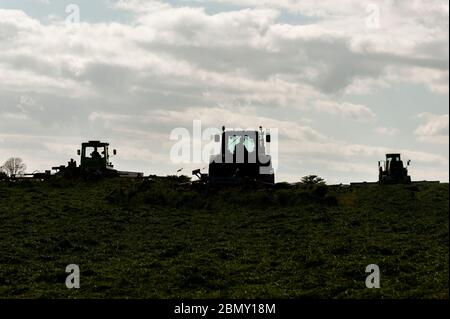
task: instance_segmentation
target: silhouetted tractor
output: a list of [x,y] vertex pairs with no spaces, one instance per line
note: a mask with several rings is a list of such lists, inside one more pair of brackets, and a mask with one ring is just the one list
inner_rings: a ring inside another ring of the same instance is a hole
[[211,184],[236,184],[244,182],[253,181],[270,184],[274,184],[274,172],[273,170],[271,156],[266,154],[265,143],[270,143],[271,136],[264,133],[261,127],[259,131],[237,131],[233,130],[227,131],[222,126],[222,134],[215,135],[215,142],[221,142],[221,149],[220,154],[210,156],[209,170],[209,174],[200,174],[200,170],[193,171],[193,174],[198,176],[201,180],[205,180]]
[[[69,161],[67,166],[61,166],[51,168],[56,171],[55,175],[67,177],[86,177],[90,178],[115,177],[142,177],[144,173],[119,171],[115,169],[110,161],[109,148],[109,143],[106,143],[98,141],[91,141],[81,144],[81,150],[76,151],[80,158],[80,164],[78,167],[76,162],[72,159]],[[113,155],[116,155],[116,149],[113,150]]]
[[378,162],[379,170],[379,184],[398,184],[402,183],[407,184],[411,183],[411,178],[408,174],[408,167],[410,163],[410,160],[407,161],[407,165],[405,168],[400,154],[386,154],[386,159],[382,165],[381,161]]

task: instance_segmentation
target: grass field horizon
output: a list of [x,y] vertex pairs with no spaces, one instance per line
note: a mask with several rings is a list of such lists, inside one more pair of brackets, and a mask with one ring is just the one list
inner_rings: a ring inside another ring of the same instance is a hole
[[[217,189],[185,185],[186,177],[155,178],[150,181],[114,178],[93,182],[55,178],[47,182],[0,182],[0,298],[325,298],[417,298],[448,299],[449,257],[449,202],[448,183],[439,184],[331,186],[322,185],[292,186],[281,183],[272,188],[232,187]],[[367,289],[365,267],[370,264],[379,265],[381,275],[381,289]],[[67,264],[77,264],[80,268],[80,289],[66,289]]]

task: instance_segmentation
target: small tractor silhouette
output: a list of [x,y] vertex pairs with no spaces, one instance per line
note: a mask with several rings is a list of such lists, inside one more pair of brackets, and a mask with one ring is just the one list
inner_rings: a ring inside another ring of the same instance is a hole
[[210,156],[209,171],[209,175],[201,174],[199,169],[192,172],[202,180],[212,184],[235,184],[247,181],[256,181],[269,184],[274,184],[274,171],[272,167],[272,163],[271,156],[266,154],[265,143],[270,143],[271,139],[270,134],[266,134],[260,126],[260,131],[252,131],[248,130],[242,131],[233,130],[227,131],[222,126],[222,134],[215,135],[215,142],[221,142],[221,150],[219,154]]
[[[111,177],[142,177],[143,173],[119,171],[115,169],[110,161],[109,148],[109,143],[106,143],[98,141],[91,141],[81,144],[81,150],[76,151],[80,158],[80,166],[77,166],[76,162],[72,159],[69,161],[67,166],[61,166],[51,168],[56,171],[56,175],[67,177]],[[114,148],[113,155],[118,154]]]
[[402,183],[407,184],[411,183],[411,178],[408,174],[408,168],[407,168],[410,164],[410,160],[407,161],[407,165],[405,168],[400,154],[392,153],[394,154],[386,154],[386,159],[382,165],[382,161],[378,161],[379,171],[379,184],[397,184]]

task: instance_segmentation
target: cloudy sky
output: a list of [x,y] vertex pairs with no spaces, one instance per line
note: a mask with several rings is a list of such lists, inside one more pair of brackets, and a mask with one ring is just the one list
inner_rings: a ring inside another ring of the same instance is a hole
[[377,180],[377,162],[387,152],[397,151],[412,160],[411,173],[413,179],[449,180],[449,32],[449,6],[446,0],[363,1],[357,0],[175,0],[168,1],[115,0],[0,0],[0,162],[11,156],[23,157],[30,171],[47,169],[52,166],[63,164],[75,155],[81,141],[96,139],[109,141],[119,152],[113,160],[118,169],[143,171],[147,174],[173,174],[183,166],[185,175],[207,164],[177,164],[171,162],[169,154],[174,142],[168,139],[173,128],[183,127],[192,132],[192,120],[201,120],[203,127],[265,127],[279,129],[277,181],[296,181],[306,174],[318,174],[331,183]]

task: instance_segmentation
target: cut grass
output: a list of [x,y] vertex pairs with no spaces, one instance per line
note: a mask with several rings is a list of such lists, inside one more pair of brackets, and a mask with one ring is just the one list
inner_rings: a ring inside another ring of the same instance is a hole
[[[213,190],[178,185],[181,180],[172,178],[157,178],[152,182],[118,179],[94,182],[55,180],[45,183],[0,183],[0,298],[448,298],[449,234],[449,219],[448,184],[421,184],[417,186],[394,185],[388,186],[369,185],[350,187],[326,187],[271,189],[254,189],[242,187]],[[81,288],[69,290],[65,286],[65,267],[72,263],[81,266]],[[365,288],[365,266],[377,263],[381,272],[381,289]]]

